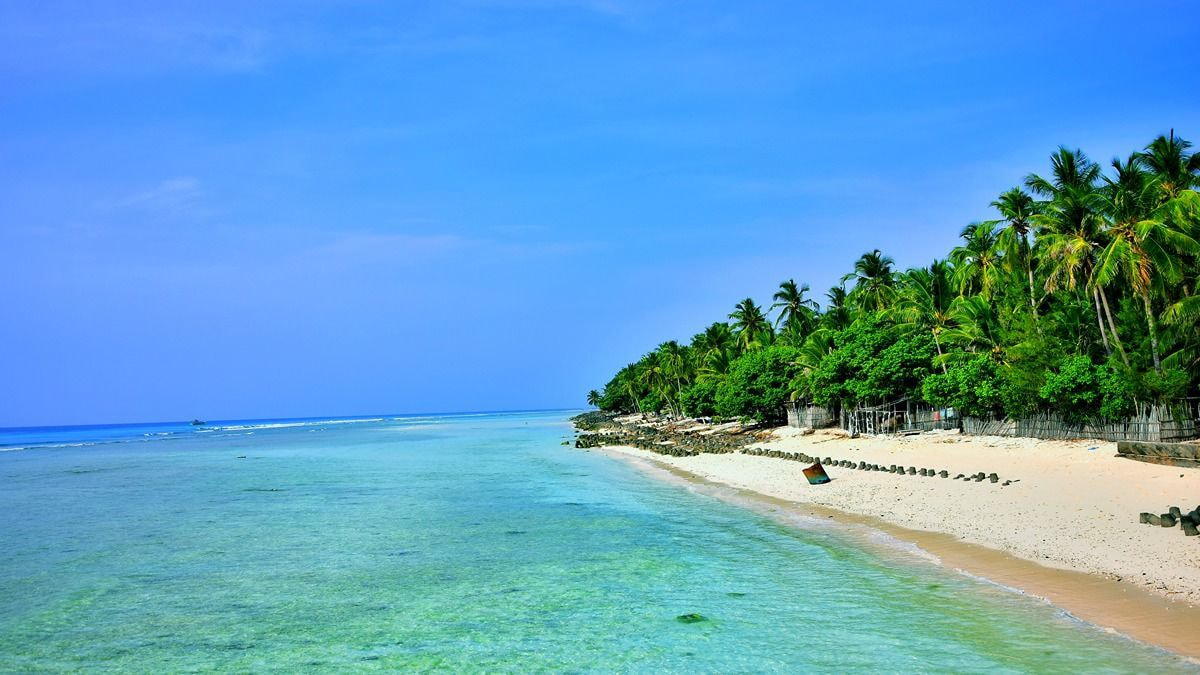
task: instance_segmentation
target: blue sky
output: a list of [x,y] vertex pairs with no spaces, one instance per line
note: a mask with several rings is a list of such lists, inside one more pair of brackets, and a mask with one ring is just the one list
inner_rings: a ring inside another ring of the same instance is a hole
[[1200,14],[1195,2],[951,3],[776,3],[472,0],[433,2],[5,3],[0,10],[0,426],[166,420],[569,407],[623,365],[666,338],[686,339],[748,295],[766,303],[778,282],[793,276],[823,293],[864,251],[879,247],[906,267],[947,252],[964,223],[991,216],[987,203],[1030,171],[1042,171],[1057,144],[1076,145],[1103,162],[1169,130],[1200,140],[1200,53],[1193,38]]

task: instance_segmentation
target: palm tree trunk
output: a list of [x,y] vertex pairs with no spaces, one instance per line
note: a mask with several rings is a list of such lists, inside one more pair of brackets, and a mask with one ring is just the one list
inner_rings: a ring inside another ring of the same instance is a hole
[[640,402],[634,393],[632,386],[627,384],[627,391],[633,400],[635,404],[636,411],[640,414],[642,411]]
[[932,331],[935,342],[935,344],[939,357],[939,362],[943,371],[943,375],[948,373],[943,356],[943,352],[938,337],[937,330]]
[[1153,362],[1156,373],[1161,375],[1162,371],[1157,334],[1157,328],[1150,298],[1147,292],[1143,289],[1141,296],[1143,300],[1151,342]]
[[1029,296],[1032,314],[1036,323],[1038,320],[1038,315],[1035,296],[1034,279],[1030,257],[1030,249],[1027,235],[1022,235],[1025,246],[1025,263],[1029,285]]
[[1106,355],[1111,356],[1111,348],[1108,341],[1104,325],[1103,317],[1098,294],[1095,288],[1093,288],[1093,299],[1100,333],[1106,353]]
[[1118,335],[1109,306],[1106,295],[1101,289],[1096,289],[1103,303],[1108,323],[1113,339],[1114,343],[1118,350],[1126,367],[1130,367],[1129,360]]

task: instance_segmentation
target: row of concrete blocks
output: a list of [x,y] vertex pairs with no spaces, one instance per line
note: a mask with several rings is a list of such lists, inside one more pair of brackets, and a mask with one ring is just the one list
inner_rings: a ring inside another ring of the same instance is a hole
[[[821,458],[809,456],[805,453],[794,453],[777,450],[771,450],[760,448],[742,449],[743,454],[776,458],[807,463],[814,463],[819,462],[825,466],[832,466],[859,470],[876,471],[902,475],[949,478],[949,472],[945,470],[938,470],[911,466],[907,467],[893,464],[887,467],[877,464],[870,464],[864,461],[841,460],[830,457]],[[981,472],[971,475],[959,474],[954,477],[955,480],[960,480],[979,482],[987,480],[993,483],[999,483],[999,476],[995,473],[987,474]],[[1003,486],[1009,486],[1013,481],[1004,481]]]
[[1178,506],[1171,506],[1166,514],[1155,514],[1147,512],[1141,512],[1139,519],[1140,523],[1169,528],[1173,528],[1178,523],[1186,536],[1195,536],[1200,535],[1200,506],[1185,515]]

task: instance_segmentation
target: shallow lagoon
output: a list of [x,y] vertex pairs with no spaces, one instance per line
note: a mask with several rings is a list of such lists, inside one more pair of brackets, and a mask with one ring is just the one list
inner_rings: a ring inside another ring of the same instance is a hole
[[[861,549],[833,528],[802,529],[647,477],[622,462],[559,445],[571,433],[563,412],[259,426],[241,423],[202,432],[180,428],[162,436],[105,431],[106,442],[84,446],[74,431],[67,446],[0,451],[0,670],[395,669],[491,670],[914,671],[1161,672],[1193,668],[1170,654],[1094,629],[1043,603],[921,562]],[[21,443],[54,441],[24,430]],[[684,623],[676,618],[694,612],[705,620]]]

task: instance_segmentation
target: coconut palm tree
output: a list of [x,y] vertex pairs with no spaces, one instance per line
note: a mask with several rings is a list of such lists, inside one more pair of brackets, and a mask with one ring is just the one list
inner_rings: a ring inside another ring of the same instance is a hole
[[824,325],[833,330],[841,330],[849,326],[852,318],[845,285],[832,287],[826,294],[828,302],[828,308],[820,316],[820,320]]
[[856,281],[849,298],[860,308],[872,311],[879,311],[887,307],[892,298],[894,287],[894,260],[890,257],[882,254],[878,248],[871,252],[863,254],[855,264],[855,270],[843,277],[843,282],[851,280]]
[[998,211],[1002,217],[1000,221],[991,221],[994,225],[1003,223],[997,242],[1000,248],[1005,251],[1005,259],[1013,269],[1019,262],[1027,276],[1030,308],[1035,321],[1038,316],[1030,237],[1035,225],[1034,219],[1038,212],[1038,204],[1030,194],[1017,186],[1003,193],[990,205]]
[[1195,189],[1200,186],[1200,154],[1188,153],[1191,143],[1175,136],[1172,129],[1169,136],[1159,136],[1148,145],[1145,151],[1136,154],[1137,163],[1152,175],[1156,182],[1157,201],[1161,203],[1177,197],[1182,191]]
[[700,381],[714,379],[722,379],[729,373],[732,363],[736,358],[736,353],[733,348],[711,351],[697,370],[696,379]]
[[674,385],[674,390],[667,398],[673,403],[676,408],[683,388],[683,383],[691,378],[691,360],[688,348],[681,345],[675,339],[660,344],[657,349],[658,361],[662,368],[665,379]]
[[1029,174],[1025,180],[1026,186],[1038,195],[1055,198],[1070,190],[1090,191],[1094,188],[1102,173],[1101,168],[1080,150],[1070,150],[1061,145],[1051,157],[1052,174],[1049,180],[1037,174]]
[[1142,302],[1149,332],[1153,365],[1157,373],[1162,373],[1156,320],[1150,291],[1166,280],[1175,280],[1182,274],[1181,255],[1195,255],[1200,253],[1200,243],[1184,232],[1173,227],[1161,218],[1163,208],[1150,213],[1150,207],[1160,197],[1162,185],[1140,169],[1138,155],[1133,155],[1124,162],[1113,160],[1115,178],[1105,178],[1106,184],[1102,192],[1105,199],[1106,213],[1110,220],[1107,230],[1107,244],[1099,254],[1095,274],[1096,283],[1103,287],[1118,278],[1123,279]]
[[729,313],[729,318],[734,320],[732,326],[743,351],[750,351],[760,348],[771,340],[771,325],[760,307],[756,305],[751,298],[747,298],[737,304],[733,312]]
[[981,296],[960,296],[954,300],[949,311],[949,321],[952,326],[944,332],[945,340],[971,352],[988,352],[998,359],[1002,351],[1002,341],[1000,335],[1000,322],[992,303]]
[[[674,415],[675,409],[674,398],[671,393],[672,386],[671,377],[664,361],[658,351],[647,353],[642,359],[639,374],[639,383],[647,390],[658,394],[663,400],[668,402],[669,411]],[[658,412],[656,409],[646,412]]]
[[775,323],[777,329],[781,324],[787,330],[797,332],[801,337],[809,332],[815,320],[817,307],[816,302],[804,296],[811,289],[807,283],[798,285],[792,278],[778,285],[780,290],[773,295],[774,304],[770,308],[771,312],[779,308],[780,311]]
[[1104,244],[1104,224],[1100,212],[1104,203],[1096,188],[1102,173],[1100,167],[1079,150],[1072,151],[1062,146],[1051,157],[1052,173],[1049,179],[1033,174],[1028,175],[1024,184],[1035,193],[1050,198],[1040,205],[1034,220],[1042,234],[1045,289],[1048,294],[1060,289],[1075,291],[1085,289],[1090,292],[1102,341],[1106,352],[1111,353],[1109,335],[1127,365],[1128,359],[1116,328],[1106,294],[1093,283],[1092,275],[1095,265],[1095,254]]
[[997,245],[998,238],[993,224],[989,222],[971,223],[965,227],[959,235],[966,242],[950,251],[949,259],[954,265],[956,284],[961,295],[979,294],[990,299],[1000,281],[1001,259]]
[[806,383],[808,379],[819,366],[822,360],[835,350],[834,329],[827,327],[818,327],[807,337],[799,348],[799,356],[795,362],[801,369],[796,381],[792,382],[791,400],[795,401],[812,394]]
[[1195,372],[1200,366],[1200,295],[1193,293],[1170,305],[1163,314],[1163,322],[1174,349],[1163,360],[1164,365],[1182,370]]
[[951,320],[950,312],[955,295],[952,289],[951,278],[954,270],[945,262],[936,260],[927,268],[918,268],[907,270],[900,277],[896,304],[890,314],[899,326],[915,330],[928,330],[932,333],[938,353],[938,362],[945,374],[947,370],[940,336],[950,326]]
[[599,391],[593,389],[588,392],[586,399],[586,401],[589,406],[598,407],[600,403],[601,399],[601,395]]

